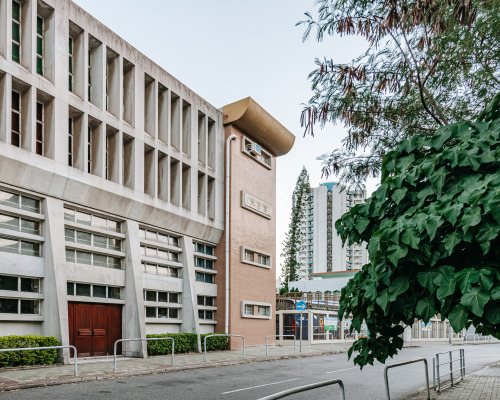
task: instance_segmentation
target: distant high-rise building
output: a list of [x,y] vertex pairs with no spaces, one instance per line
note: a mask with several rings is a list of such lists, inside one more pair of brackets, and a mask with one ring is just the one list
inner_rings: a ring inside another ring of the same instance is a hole
[[344,246],[335,229],[335,222],[352,207],[365,201],[367,191],[363,190],[351,191],[334,182],[322,183],[319,187],[312,188],[309,196],[303,203],[304,211],[301,223],[302,238],[303,246],[297,258],[301,265],[299,271],[299,280],[312,279],[315,274],[357,270],[367,263],[368,259],[366,244],[361,245],[348,243]]

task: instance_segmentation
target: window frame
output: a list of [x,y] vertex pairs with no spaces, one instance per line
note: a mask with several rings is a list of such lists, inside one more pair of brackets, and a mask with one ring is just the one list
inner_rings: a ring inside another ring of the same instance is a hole
[[[273,264],[272,255],[269,253],[244,246],[241,246],[241,263],[250,265],[267,269],[273,269]],[[268,263],[264,264],[259,261],[260,257],[265,257]],[[247,254],[253,253],[253,261],[247,260]]]

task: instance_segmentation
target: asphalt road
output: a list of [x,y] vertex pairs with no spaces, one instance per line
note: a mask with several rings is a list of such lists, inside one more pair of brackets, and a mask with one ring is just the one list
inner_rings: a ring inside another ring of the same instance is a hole
[[[347,400],[385,399],[385,393],[383,373],[385,365],[379,364],[366,367],[361,371],[348,360],[346,354],[337,354],[328,356],[303,358],[210,368],[147,376],[73,384],[10,392],[0,394],[0,400],[68,399],[73,400],[88,399],[92,400],[165,399],[220,399],[224,400],[247,399],[255,399],[294,387],[331,379],[340,379],[344,382]],[[414,394],[425,385],[424,363],[417,363],[388,370],[392,399],[403,399]],[[470,373],[500,360],[500,344],[465,345],[466,373]],[[429,362],[429,379],[432,386],[432,357],[434,353],[457,349],[446,344],[437,344],[423,343],[420,347],[404,349],[391,363],[422,357],[426,357]],[[338,399],[338,387],[330,386],[287,397],[291,400],[306,399]]]

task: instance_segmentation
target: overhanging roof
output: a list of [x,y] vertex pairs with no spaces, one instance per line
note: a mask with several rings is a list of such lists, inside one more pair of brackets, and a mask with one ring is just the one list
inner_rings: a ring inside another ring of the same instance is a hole
[[269,151],[275,156],[280,156],[289,152],[293,145],[296,137],[257,103],[250,97],[246,98],[230,104],[223,107],[223,125],[233,124]]

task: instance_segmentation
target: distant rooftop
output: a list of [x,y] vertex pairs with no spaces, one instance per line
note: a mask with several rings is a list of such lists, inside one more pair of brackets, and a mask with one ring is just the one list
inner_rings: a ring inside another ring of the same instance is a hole
[[337,185],[337,183],[335,182],[324,182],[326,183],[322,183],[321,186],[324,186],[328,188],[326,189],[330,192],[332,191],[333,187]]

